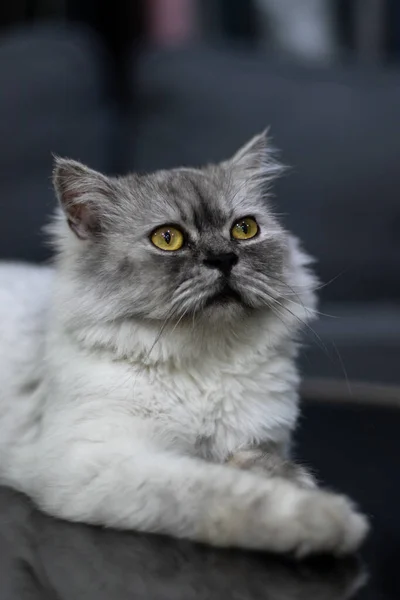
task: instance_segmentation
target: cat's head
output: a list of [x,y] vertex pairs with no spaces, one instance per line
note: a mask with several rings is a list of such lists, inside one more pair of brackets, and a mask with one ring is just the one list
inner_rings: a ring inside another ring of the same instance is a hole
[[288,236],[272,213],[267,197],[270,183],[282,169],[272,157],[265,132],[254,138],[226,162],[199,169],[181,168],[144,175],[130,175],[119,178],[111,178],[90,169],[75,161],[57,158],[54,173],[54,185],[62,208],[54,231],[64,268],[73,269],[73,278],[82,280],[81,289],[86,291],[99,308],[99,319],[139,318],[176,321],[186,319],[205,318],[211,321],[237,318],[249,312],[273,306],[287,289]]

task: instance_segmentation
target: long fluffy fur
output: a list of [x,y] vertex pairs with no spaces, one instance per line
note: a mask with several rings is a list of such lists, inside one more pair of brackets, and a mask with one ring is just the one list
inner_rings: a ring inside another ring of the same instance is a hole
[[[307,257],[293,237],[284,231],[270,211],[262,182],[269,184],[278,167],[270,160],[265,134],[254,139],[226,163],[202,169],[183,169],[111,180],[73,161],[58,159],[54,179],[61,208],[51,227],[58,252],[54,268],[7,265],[0,266],[0,474],[2,481],[30,495],[43,510],[65,519],[169,534],[221,546],[235,546],[304,554],[325,551],[341,554],[354,550],[365,536],[367,523],[346,498],[325,492],[291,478],[261,468],[246,471],[238,467],[240,453],[263,447],[279,448],[282,461],[289,460],[290,439],[298,414],[296,355],[298,332],[315,314],[315,281]],[[208,306],[208,299],[222,287],[220,273],[202,266],[207,252],[219,253],[233,251],[238,253],[238,263],[229,278],[243,302]],[[147,234],[162,223],[182,223],[191,241],[176,257],[151,247]],[[250,215],[258,219],[260,236],[239,246],[229,239],[229,228],[235,219]]]

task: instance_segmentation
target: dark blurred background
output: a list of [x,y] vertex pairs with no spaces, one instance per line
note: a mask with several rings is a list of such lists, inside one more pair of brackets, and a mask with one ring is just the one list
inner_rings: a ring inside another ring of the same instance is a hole
[[275,145],[281,149],[281,159],[292,168],[276,187],[274,203],[287,226],[303,239],[306,249],[318,258],[317,267],[321,282],[322,317],[309,333],[301,364],[306,376],[337,378],[344,382],[366,381],[394,385],[400,383],[400,13],[399,0],[137,0],[108,2],[99,0],[1,0],[0,15],[0,258],[42,262],[50,256],[40,231],[55,203],[50,181],[52,153],[66,155],[111,174],[206,162],[227,157],[252,135],[270,125]]

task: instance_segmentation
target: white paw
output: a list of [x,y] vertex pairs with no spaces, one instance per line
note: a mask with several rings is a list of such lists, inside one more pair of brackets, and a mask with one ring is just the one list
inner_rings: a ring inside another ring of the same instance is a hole
[[367,520],[362,514],[358,513],[351,501],[345,497],[317,489],[303,489],[295,482],[276,477],[264,480],[246,474],[239,482],[247,484],[240,489],[240,496],[234,488],[230,497],[208,505],[205,527],[197,534],[197,539],[219,546],[232,546],[250,548],[279,553],[290,553],[300,558],[313,554],[329,554],[340,556],[355,552],[364,540],[369,528]]
[[303,557],[311,554],[322,553],[329,553],[340,556],[355,552],[360,546],[367,534],[369,527],[366,517],[358,512],[348,498],[319,490],[311,491],[304,492],[303,497],[298,499],[292,518],[292,524],[294,528],[293,545],[293,551],[297,557]]

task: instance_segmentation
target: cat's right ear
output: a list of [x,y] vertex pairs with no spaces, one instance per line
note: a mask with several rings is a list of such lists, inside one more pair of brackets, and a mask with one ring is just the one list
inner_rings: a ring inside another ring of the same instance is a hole
[[76,161],[54,156],[53,185],[69,226],[78,238],[84,240],[96,238],[101,234],[104,223],[104,215],[107,211],[107,205],[111,202],[115,195],[113,183],[109,178],[99,172],[95,171]]

